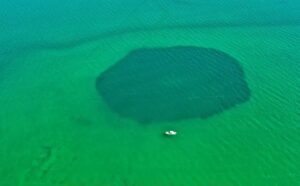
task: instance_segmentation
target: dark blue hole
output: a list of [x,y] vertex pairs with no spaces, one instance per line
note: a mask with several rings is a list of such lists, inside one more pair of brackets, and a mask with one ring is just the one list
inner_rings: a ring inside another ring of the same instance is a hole
[[246,82],[243,70],[236,59],[221,51],[209,48],[202,48],[190,46],[177,46],[179,47],[161,48],[143,48],[132,51],[122,59],[99,76],[96,81],[96,87],[103,99],[112,110],[121,116],[139,121],[141,123],[172,121],[181,120],[191,118],[206,118],[222,112],[238,104],[243,103],[249,99],[250,95],[250,91]]

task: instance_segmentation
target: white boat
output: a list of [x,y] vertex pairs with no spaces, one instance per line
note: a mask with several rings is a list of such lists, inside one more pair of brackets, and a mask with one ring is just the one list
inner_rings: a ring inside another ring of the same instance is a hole
[[164,134],[168,136],[173,136],[177,135],[177,132],[172,130],[168,131],[167,130]]

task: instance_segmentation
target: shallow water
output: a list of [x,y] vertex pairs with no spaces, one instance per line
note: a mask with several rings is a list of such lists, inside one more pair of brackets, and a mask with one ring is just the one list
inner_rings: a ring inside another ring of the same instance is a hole
[[[300,17],[299,13],[300,5],[299,1],[261,1],[255,0],[248,2],[238,0],[224,1],[219,0],[209,1],[177,0],[155,1],[92,1],[88,3],[80,1],[38,1],[19,0],[1,2],[0,13],[0,60],[0,185],[11,186],[19,185],[26,186],[61,185],[66,186],[95,185],[212,185],[216,186],[233,185],[300,185],[300,178],[300,125],[299,105],[300,101],[300,64]],[[99,94],[95,86],[97,78],[108,69],[115,65],[131,51],[142,48],[166,48],[175,46],[192,46],[217,49],[233,57],[242,66],[246,81],[252,95],[248,101],[206,119],[200,118],[190,118],[177,121],[163,121],[147,125],[142,125],[133,119],[120,116],[112,110]],[[179,135],[174,138],[165,138],[162,133],[169,129],[177,130]]]

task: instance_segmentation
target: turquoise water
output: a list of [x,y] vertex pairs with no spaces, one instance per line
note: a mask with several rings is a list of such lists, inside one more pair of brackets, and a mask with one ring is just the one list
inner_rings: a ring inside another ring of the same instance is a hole
[[[300,185],[300,111],[300,79],[299,75],[300,67],[300,3],[295,0],[288,1],[274,0],[259,1],[223,0],[204,1],[200,0],[124,1],[45,1],[41,2],[24,0],[12,1],[4,0],[0,7],[0,151],[0,186],[36,186],[57,185],[61,186],[132,185],[212,185],[216,186],[233,185]],[[96,81],[99,76],[115,65],[130,52],[142,48],[168,48],[177,46],[190,46],[215,49],[231,56],[238,61],[243,70],[245,81],[252,95],[249,100],[208,118],[195,117],[174,121],[159,121],[144,125],[132,118],[121,116],[108,105],[96,88]],[[161,133],[171,129],[177,130],[179,135],[174,138],[165,138]]]

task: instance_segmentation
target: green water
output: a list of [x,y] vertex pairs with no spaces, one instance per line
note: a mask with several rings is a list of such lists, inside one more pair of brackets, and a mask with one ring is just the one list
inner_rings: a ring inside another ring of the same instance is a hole
[[[17,2],[1,1],[0,28],[0,75],[0,185],[7,186],[100,186],[127,185],[146,186],[207,185],[218,186],[249,185],[300,185],[300,74],[300,16],[298,12],[300,5],[299,1],[263,1],[253,0],[246,3],[239,0],[224,1],[216,0],[208,2],[187,0],[143,1],[92,1],[88,3],[80,1],[51,1],[39,2],[23,0]],[[250,100],[222,113],[206,119],[188,119],[177,122],[165,122],[143,125],[131,119],[120,117],[108,107],[99,95],[95,87],[97,77],[131,51],[142,47],[169,47],[186,45],[218,49],[234,57],[243,68],[251,94]],[[174,138],[165,138],[161,132],[170,129],[178,130],[178,135]]]

